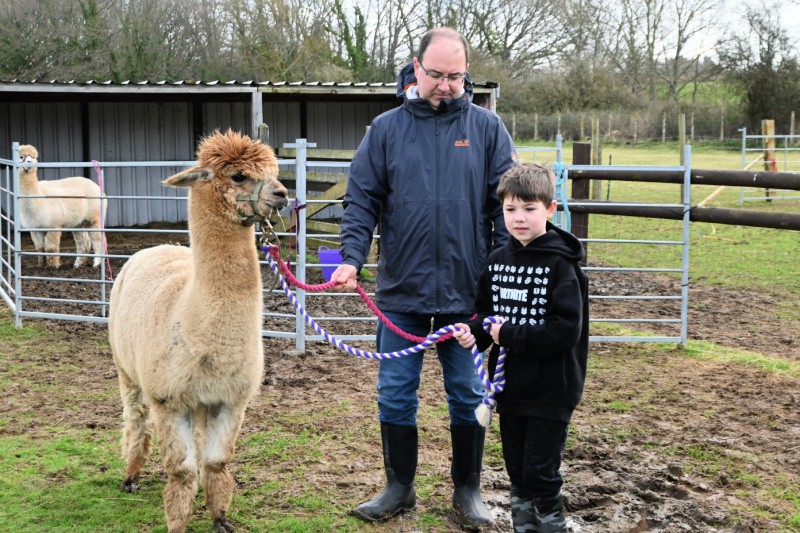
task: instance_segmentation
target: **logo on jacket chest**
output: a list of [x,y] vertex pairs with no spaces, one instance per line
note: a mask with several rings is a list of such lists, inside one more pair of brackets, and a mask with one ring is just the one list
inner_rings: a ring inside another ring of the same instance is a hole
[[463,140],[456,140],[455,142],[455,146],[458,147],[469,147],[469,139],[465,139]]

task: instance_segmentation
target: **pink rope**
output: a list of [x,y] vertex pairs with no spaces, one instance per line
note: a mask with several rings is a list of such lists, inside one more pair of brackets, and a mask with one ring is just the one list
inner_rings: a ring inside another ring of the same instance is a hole
[[[104,230],[104,215],[102,207],[103,198],[101,198],[101,212],[100,221],[102,233],[101,234],[103,244],[103,248],[106,256],[106,260],[109,272],[109,280],[113,282],[113,274],[110,263],[110,259],[109,257],[106,238]],[[97,173],[99,185],[101,189],[102,196],[105,198],[106,194],[104,190],[101,169],[97,160],[92,160],[92,163]]]
[[[335,287],[339,283],[331,281],[322,284],[314,285],[309,285],[299,281],[291,272],[286,264],[280,256],[280,252],[277,246],[270,245],[267,247],[263,247],[262,250],[272,255],[278,263],[284,275],[290,284],[307,291],[312,292],[318,292]],[[356,285],[356,289],[361,298],[378,318],[392,331],[403,338],[414,342],[421,343],[428,339],[426,337],[419,337],[403,331],[395,325],[379,310],[374,302],[361,287],[360,285]],[[451,331],[437,338],[436,343],[449,339],[454,335]]]

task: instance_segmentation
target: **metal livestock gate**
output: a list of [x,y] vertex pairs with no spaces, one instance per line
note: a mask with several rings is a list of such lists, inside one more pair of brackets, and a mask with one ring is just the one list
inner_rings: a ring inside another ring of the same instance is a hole
[[[16,326],[20,327],[25,317],[107,323],[106,311],[112,282],[107,276],[104,262],[97,279],[36,277],[24,275],[22,260],[23,256],[46,255],[22,249],[22,234],[27,230],[20,227],[12,213],[18,213],[18,199],[27,197],[16,193],[19,189],[18,172],[21,167],[56,168],[95,168],[99,177],[105,174],[105,169],[127,169],[131,174],[116,173],[114,179],[104,178],[105,197],[109,202],[109,213],[125,202],[170,202],[176,204],[179,212],[186,214],[185,190],[162,188],[147,195],[128,195],[123,183],[143,168],[164,177],[193,165],[196,161],[98,162],[27,163],[19,163],[19,143],[12,143],[12,160],[0,159],[0,285],[0,296],[14,313]],[[590,300],[680,300],[680,316],[659,319],[633,318],[592,318],[591,322],[680,323],[680,336],[591,336],[590,341],[628,342],[633,341],[686,343],[687,335],[689,260],[689,232],[691,147],[687,146],[685,156],[686,165],[679,167],[616,167],[566,166],[567,173],[594,168],[647,171],[684,171],[684,196],[681,204],[658,204],[659,207],[677,207],[683,210],[683,240],[657,241],[626,239],[580,239],[586,242],[618,242],[626,245],[653,244],[681,247],[681,264],[670,268],[651,269],[603,267],[586,267],[590,275],[606,271],[678,273],[681,278],[681,294],[656,296],[634,295],[591,295]],[[296,181],[296,201],[300,204],[322,201],[307,198],[306,173],[315,168],[340,168],[345,174],[349,162],[323,162],[307,161],[308,149],[315,146],[300,138],[295,143],[285,144],[284,148],[295,148],[296,158],[278,160],[281,171],[293,170]],[[97,295],[92,299],[61,299],[39,294],[23,294],[22,284],[24,280],[65,281],[86,285],[87,292]],[[298,352],[305,352],[305,341],[322,341],[324,336],[307,334],[304,318],[299,311],[291,314],[264,313],[265,318],[294,319],[294,328],[283,330],[264,330],[263,336],[294,338]],[[88,306],[99,311],[92,313],[56,313],[45,311],[25,311],[25,304],[32,301],[41,303],[54,302],[73,304],[79,308]],[[358,298],[358,294],[333,292],[313,293],[297,290],[294,296],[304,306],[307,298]],[[157,233],[186,234],[188,230],[167,229],[105,228],[107,234]],[[305,210],[299,210],[300,228],[296,235],[299,250],[306,250],[306,239],[318,237],[331,238],[331,234],[319,235],[306,233]],[[297,254],[296,275],[300,281],[305,281],[308,269],[335,266],[328,264],[309,264],[304,254]],[[555,148],[518,147],[519,152],[542,152],[556,152],[556,161],[562,162],[560,141]],[[376,322],[376,318],[358,318],[339,316],[314,316],[316,322],[365,320]],[[342,341],[374,341],[375,335],[336,335]],[[104,258],[126,259],[131,256],[104,254]],[[565,221],[561,213],[555,222],[560,225]],[[62,233],[83,228],[62,228]],[[76,254],[60,253],[65,257],[76,257]]]

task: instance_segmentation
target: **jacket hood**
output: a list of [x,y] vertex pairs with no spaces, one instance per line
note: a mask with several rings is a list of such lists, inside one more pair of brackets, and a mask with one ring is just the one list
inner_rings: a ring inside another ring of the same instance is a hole
[[546,222],[546,232],[524,247],[514,236],[510,237],[508,246],[516,253],[547,253],[561,256],[576,262],[583,260],[585,256],[585,251],[583,246],[577,238],[572,234],[561,229],[550,222]]
[[[409,87],[417,84],[417,79],[414,72],[414,64],[411,60],[400,72],[398,76],[397,89],[397,98],[402,105],[407,99],[406,92]],[[468,99],[471,103],[473,95],[473,86],[468,72],[465,72],[464,85],[465,92],[469,97]]]

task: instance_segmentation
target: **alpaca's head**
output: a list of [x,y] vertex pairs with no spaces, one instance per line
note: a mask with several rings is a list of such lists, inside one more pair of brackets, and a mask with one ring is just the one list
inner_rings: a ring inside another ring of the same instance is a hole
[[[31,145],[21,145],[19,151],[19,162],[22,163],[38,162],[38,152],[36,148]],[[29,167],[27,168],[20,168],[20,171],[24,173],[30,173],[36,171],[36,167]]]
[[197,153],[198,165],[165,180],[164,184],[177,187],[209,187],[219,196],[222,205],[226,206],[223,213],[233,221],[246,225],[251,225],[270,216],[274,210],[280,210],[288,204],[288,190],[277,180],[278,168],[277,160],[272,149],[259,141],[253,141],[247,136],[229,129],[224,135],[218,131],[201,141]]

